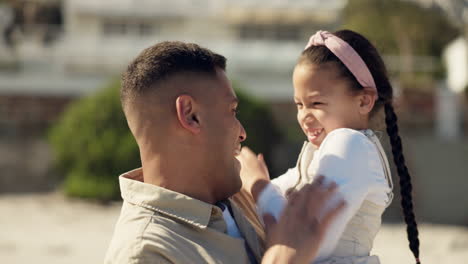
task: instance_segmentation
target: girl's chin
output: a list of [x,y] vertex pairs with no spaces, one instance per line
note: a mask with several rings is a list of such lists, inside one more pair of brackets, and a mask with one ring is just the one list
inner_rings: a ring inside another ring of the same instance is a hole
[[313,137],[308,137],[308,141],[313,145],[317,147],[319,147],[322,141],[322,138],[320,136],[316,137],[312,136]]
[[324,132],[324,129],[321,133],[315,136],[316,135],[307,135],[307,138],[309,142],[313,145],[317,147],[319,147],[322,142],[324,138],[323,136]]

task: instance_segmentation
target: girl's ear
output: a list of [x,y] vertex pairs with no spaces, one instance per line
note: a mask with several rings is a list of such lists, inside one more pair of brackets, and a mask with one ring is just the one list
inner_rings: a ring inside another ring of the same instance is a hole
[[377,98],[377,94],[375,90],[372,88],[364,88],[364,90],[358,95],[359,99],[359,113],[364,115],[369,114],[372,110],[374,106],[375,102]]
[[178,120],[182,127],[195,134],[200,133],[200,123],[198,109],[197,105],[195,101],[191,96],[187,95],[179,95],[176,100],[176,112]]

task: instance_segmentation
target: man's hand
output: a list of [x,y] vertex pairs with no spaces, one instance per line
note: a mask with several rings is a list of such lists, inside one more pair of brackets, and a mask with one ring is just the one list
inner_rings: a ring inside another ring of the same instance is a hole
[[251,150],[247,147],[243,147],[239,156],[237,157],[241,163],[241,169],[240,174],[242,181],[242,188],[251,194],[255,201],[257,201],[257,197],[265,187],[270,181],[268,169],[265,162],[262,154],[257,155]]
[[322,240],[329,224],[345,205],[343,200],[335,207],[324,212],[326,203],[335,194],[337,187],[335,183],[324,185],[324,177],[318,177],[313,184],[309,184],[305,186],[298,192],[292,193],[288,202],[278,223],[274,223],[274,218],[268,215],[264,217],[267,234],[267,250],[261,263],[310,263],[315,258]]

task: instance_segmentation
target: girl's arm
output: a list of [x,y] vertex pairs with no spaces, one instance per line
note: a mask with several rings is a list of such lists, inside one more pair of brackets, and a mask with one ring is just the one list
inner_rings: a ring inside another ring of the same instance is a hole
[[[378,186],[379,179],[385,179],[382,165],[380,161],[379,154],[374,144],[364,135],[356,130],[346,129],[337,129],[328,134],[326,138],[323,142],[314,159],[318,159],[318,164],[315,173],[317,175],[325,175],[328,179],[337,183],[339,195],[346,201],[347,206],[332,223],[330,228],[325,237],[324,242],[319,250],[319,259],[325,258],[331,254],[335,248],[350,219],[357,213],[367,195]],[[337,199],[333,199],[328,202],[330,207],[337,203]]]
[[267,213],[275,217],[276,220],[279,220],[281,214],[284,207],[287,202],[285,197],[286,191],[294,186],[298,180],[299,176],[297,168],[290,168],[285,174],[281,175],[274,179],[261,190],[257,195],[256,203],[257,205],[257,211],[259,216],[262,216]]
[[271,183],[277,187],[281,192],[284,196],[285,195],[287,190],[294,187],[298,180],[299,180],[299,177],[298,168],[296,167],[288,169],[288,170],[283,174],[274,179],[271,180]]
[[261,191],[261,192],[256,202],[257,206],[257,212],[260,217],[262,217],[266,214],[270,214],[274,217],[276,221],[278,221],[284,208],[287,203],[285,196],[283,195],[278,187],[270,183]]

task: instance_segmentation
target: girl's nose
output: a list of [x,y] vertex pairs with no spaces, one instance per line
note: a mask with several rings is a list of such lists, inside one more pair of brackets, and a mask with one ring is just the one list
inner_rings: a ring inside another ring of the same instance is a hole
[[315,120],[315,118],[313,114],[309,112],[302,110],[304,111],[301,111],[300,117],[303,122],[314,122]]

